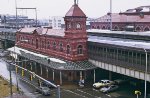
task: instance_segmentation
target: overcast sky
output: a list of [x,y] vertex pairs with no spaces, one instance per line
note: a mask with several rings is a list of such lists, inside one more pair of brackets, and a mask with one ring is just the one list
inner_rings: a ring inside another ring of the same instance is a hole
[[[65,16],[66,13],[72,5],[74,1],[75,0],[16,0],[17,2],[17,7],[35,7],[37,8],[38,18],[47,18],[50,16]],[[80,8],[84,11],[88,18],[89,17],[99,17],[109,12],[109,1],[111,0],[79,0],[79,4]],[[112,8],[112,12],[117,13],[121,11],[126,11],[127,9],[134,8],[140,6],[150,5],[150,0],[112,0],[113,7]],[[0,14],[14,14],[15,16],[15,0],[0,0],[1,1],[0,6]],[[35,14],[36,13],[32,10],[17,10],[18,14],[23,15],[27,15],[34,18]]]

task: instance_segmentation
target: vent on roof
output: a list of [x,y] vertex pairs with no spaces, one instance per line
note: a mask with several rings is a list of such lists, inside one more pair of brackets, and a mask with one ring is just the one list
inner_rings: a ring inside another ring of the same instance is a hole
[[46,60],[48,61],[48,64],[50,64],[50,59]]
[[140,18],[144,18],[144,14],[142,13],[139,14]]

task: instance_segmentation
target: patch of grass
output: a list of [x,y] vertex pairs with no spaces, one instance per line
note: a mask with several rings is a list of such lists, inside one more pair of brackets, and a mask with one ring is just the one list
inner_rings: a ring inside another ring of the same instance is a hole
[[[0,77],[0,98],[2,98],[6,97],[10,95],[10,87],[9,82]],[[17,92],[17,88],[16,87],[12,85],[12,92],[15,93]]]

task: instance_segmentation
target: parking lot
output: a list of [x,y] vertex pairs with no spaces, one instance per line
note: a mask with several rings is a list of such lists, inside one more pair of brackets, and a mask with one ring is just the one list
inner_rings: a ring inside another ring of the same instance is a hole
[[[75,89],[61,89],[61,98],[68,98],[69,95],[69,98],[136,98],[136,95],[134,95],[134,91],[131,90],[127,91],[126,91],[122,88],[121,88],[118,90],[117,91],[106,94],[105,94],[101,92],[97,89],[89,88],[84,88],[80,89],[82,88],[79,88]],[[57,95],[55,91],[52,90],[51,93],[51,98],[56,98]],[[40,97],[43,95],[40,96],[36,98],[48,98],[48,96],[44,97]],[[143,96],[139,96],[139,98],[143,98]]]
[[[132,84],[140,81],[135,81],[131,80],[129,81],[119,85],[119,88],[112,92],[108,93],[103,93],[98,89],[93,88],[93,84],[89,84],[82,88],[78,86],[80,85],[75,84],[67,85],[65,85],[61,86],[61,94],[60,92],[61,98],[68,98],[69,95],[69,98],[137,98],[135,94],[134,95],[135,90],[140,90],[136,88],[138,87],[132,86],[137,84]],[[32,93],[32,94],[36,96],[36,98],[56,98],[57,94],[57,89],[51,89],[50,92],[50,96],[45,96],[40,93],[36,92],[35,91],[34,89]],[[144,90],[140,92],[142,92],[142,95],[138,97],[140,98],[143,98],[144,96]],[[150,98],[150,97],[146,97],[149,98]]]
[[[98,90],[100,89],[95,89],[92,87],[87,87],[79,88],[78,86],[73,88],[68,87],[70,88],[65,87],[65,86],[61,88],[61,98],[137,98],[135,94],[134,93],[135,89],[132,87],[128,85],[121,85],[123,86],[119,86],[119,88],[115,91],[108,93],[103,93]],[[51,94],[50,98],[56,98],[57,94],[56,89],[51,89]],[[43,95],[36,92],[33,92],[39,96],[35,98],[49,98],[49,96],[43,96]],[[143,93],[140,97],[139,95],[139,98],[143,98]],[[149,98],[148,96],[147,98]]]

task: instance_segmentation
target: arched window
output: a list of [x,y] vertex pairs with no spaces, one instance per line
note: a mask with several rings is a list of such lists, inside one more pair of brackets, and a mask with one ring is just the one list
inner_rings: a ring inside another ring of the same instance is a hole
[[23,39],[21,35],[20,38],[21,42]]
[[81,24],[79,23],[77,23],[76,27],[77,29],[81,29]]
[[53,49],[56,50],[56,42],[53,42]]
[[43,40],[41,44],[43,45],[41,45],[43,49],[44,47],[44,42]]
[[92,29],[94,29],[94,26],[92,26]]
[[137,26],[136,31],[141,31],[140,27],[138,27]]
[[119,30],[118,26],[114,26],[116,27],[114,28],[116,31]]
[[71,27],[71,23],[68,23],[68,27],[70,30]]
[[70,54],[70,47],[71,46],[67,45],[67,54]]
[[97,29],[100,29],[100,26],[97,26]]
[[30,39],[28,38],[27,42],[28,40],[28,44],[30,44]]
[[60,51],[63,52],[63,45],[64,44],[60,43]]
[[38,39],[36,39],[36,48],[38,48]]
[[34,42],[32,38],[31,42],[32,41],[31,43],[33,46]]
[[79,45],[77,49],[77,53],[79,54],[83,54],[83,49],[82,45]]
[[150,30],[147,26],[144,30],[145,31],[150,31]]
[[47,45],[47,49],[50,49],[50,42],[48,40]]
[[104,27],[103,25],[102,29],[106,29],[105,25]]

